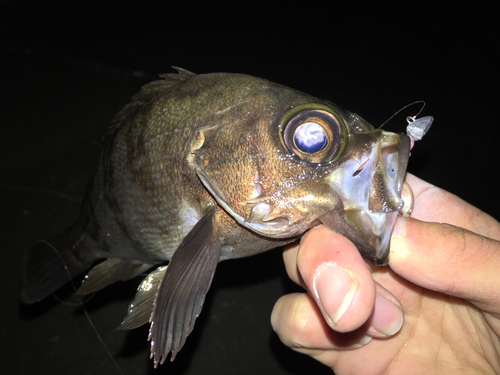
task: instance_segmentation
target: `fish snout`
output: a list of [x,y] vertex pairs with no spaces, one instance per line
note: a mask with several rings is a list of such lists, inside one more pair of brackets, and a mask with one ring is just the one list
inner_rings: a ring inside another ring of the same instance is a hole
[[[411,189],[407,183],[403,181],[405,175],[410,153],[411,141],[409,136],[383,132],[379,142],[380,151],[376,154],[377,162],[374,168],[371,182],[368,209],[361,210],[353,215],[352,222],[361,232],[367,243],[360,243],[360,252],[374,264],[387,264],[390,250],[390,240],[395,223],[400,212],[407,212],[411,209],[413,202]],[[402,198],[403,186],[407,203]]]
[[[412,208],[411,188],[403,182],[409,157],[410,145],[410,137],[403,135],[381,131],[380,136],[375,143],[367,160],[357,167],[353,164],[348,169],[353,171],[346,173],[342,182],[344,201],[343,212],[332,211],[319,218],[323,223],[333,231],[343,234],[354,243],[362,255],[376,265],[382,265],[387,264],[390,250],[391,235],[399,212],[408,212]],[[407,202],[401,197],[403,186],[405,198],[408,197]]]

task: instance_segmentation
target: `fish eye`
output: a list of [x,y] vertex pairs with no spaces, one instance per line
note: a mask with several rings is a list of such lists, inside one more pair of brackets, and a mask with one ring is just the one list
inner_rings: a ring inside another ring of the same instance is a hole
[[342,154],[348,140],[347,129],[341,117],[331,108],[325,105],[314,103],[308,103],[296,107],[285,114],[281,123],[280,130],[283,143],[291,153],[303,160],[311,163],[318,164],[337,160]]
[[320,151],[324,149],[328,143],[326,131],[324,130],[322,126],[314,122],[306,122],[306,123],[299,125],[295,130],[293,138],[294,143],[297,148],[304,153],[313,154]]

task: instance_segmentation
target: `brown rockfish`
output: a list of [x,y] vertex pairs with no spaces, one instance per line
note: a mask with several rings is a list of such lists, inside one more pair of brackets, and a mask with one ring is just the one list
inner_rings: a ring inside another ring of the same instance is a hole
[[74,277],[88,269],[96,260],[105,259],[90,270],[77,293],[82,294],[92,293],[116,281],[133,278],[147,270],[157,266],[141,284],[120,329],[132,329],[150,321],[151,351],[155,366],[164,362],[170,351],[172,360],[183,345],[199,314],[219,261],[254,255],[289,243],[320,223],[349,238],[373,264],[385,264],[388,259],[390,237],[398,212],[402,208],[401,189],[410,151],[410,137],[376,129],[362,118],[331,103],[269,81],[242,74],[215,73],[198,75],[177,67],[178,73],[161,75],[163,79],[145,85],[117,115],[103,139],[99,160],[88,185],[80,216],[70,229],[46,241],[38,241],[26,254],[23,267],[23,302],[32,303],[47,296]]

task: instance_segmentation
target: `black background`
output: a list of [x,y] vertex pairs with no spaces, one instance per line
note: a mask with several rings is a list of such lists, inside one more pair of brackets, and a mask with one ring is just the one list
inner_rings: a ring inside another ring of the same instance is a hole
[[[0,213],[2,306],[0,310],[2,347],[0,353],[2,374],[118,374],[81,308],[59,302],[51,297],[34,306],[22,306],[19,297],[19,265],[22,252],[30,243],[72,223],[77,216],[84,187],[98,151],[100,139],[113,116],[142,85],[177,65],[198,73],[222,71],[256,75],[335,102],[378,126],[400,108],[418,99],[428,103],[421,115],[434,115],[435,121],[430,133],[412,150],[409,171],[458,195],[498,218],[498,170],[499,35],[494,3],[447,2],[448,6],[423,2],[345,3],[333,2],[226,2],[116,1],[83,2],[51,0],[45,1],[0,1]],[[124,374],[312,374],[331,373],[328,369],[281,345],[268,323],[272,307],[278,297],[293,289],[284,272],[279,249],[256,257],[221,264],[196,327],[174,363],[167,363],[154,372],[148,356],[147,327],[129,332],[112,332],[119,324],[140,280],[116,284],[100,292],[85,305],[93,324]],[[411,107],[384,126],[391,131],[405,131],[406,116],[416,114],[420,107]],[[57,294],[68,302],[69,287]]]

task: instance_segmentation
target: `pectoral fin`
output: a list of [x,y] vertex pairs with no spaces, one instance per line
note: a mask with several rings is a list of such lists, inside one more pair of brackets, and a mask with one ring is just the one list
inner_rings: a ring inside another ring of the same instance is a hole
[[80,287],[76,292],[76,294],[83,295],[93,293],[117,281],[123,281],[132,279],[153,266],[152,264],[148,264],[128,261],[117,258],[109,258],[91,269],[91,270],[85,277]]
[[172,257],[158,290],[150,320],[151,324],[149,338],[151,342],[151,357],[153,358],[155,367],[164,362],[169,352],[172,352],[171,361],[173,361],[177,353],[182,347],[193,328],[195,320],[201,311],[204,302],[205,296],[209,289],[218,262],[223,241],[214,230],[214,218],[217,208],[216,206],[210,206],[197,224],[190,231]]

